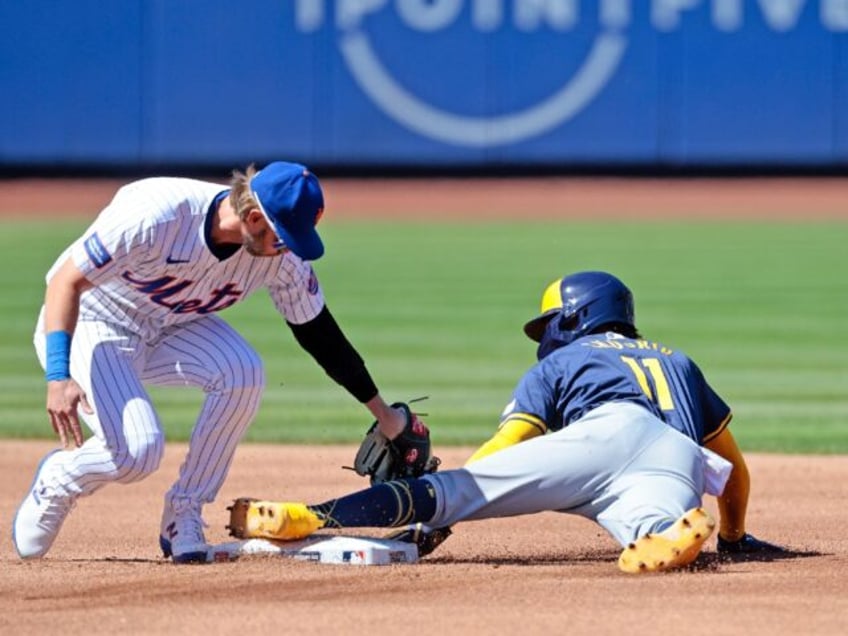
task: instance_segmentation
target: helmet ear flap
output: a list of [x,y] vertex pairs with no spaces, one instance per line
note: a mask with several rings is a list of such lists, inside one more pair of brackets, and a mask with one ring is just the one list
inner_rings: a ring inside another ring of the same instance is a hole
[[560,331],[566,331],[570,332],[575,330],[578,326],[580,322],[579,314],[573,314],[569,316],[561,316],[558,321],[559,324],[558,327]]
[[541,360],[554,351],[569,344],[574,340],[576,335],[573,331],[573,327],[579,323],[579,317],[576,315],[566,316],[560,315],[548,321],[537,348],[537,360]]

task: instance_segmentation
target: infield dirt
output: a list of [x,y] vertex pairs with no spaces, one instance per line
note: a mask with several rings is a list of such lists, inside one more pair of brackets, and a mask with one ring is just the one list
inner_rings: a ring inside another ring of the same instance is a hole
[[[174,566],[160,556],[157,543],[161,497],[177,473],[185,446],[171,443],[159,471],[142,483],[109,487],[78,503],[47,559],[19,562],[8,537],[16,505],[27,489],[38,458],[54,446],[48,442],[3,442],[0,446],[0,514],[7,539],[2,544],[2,582],[0,586],[0,632],[7,634],[237,634],[241,633],[380,634],[665,634],[844,634],[848,610],[844,572],[848,564],[845,505],[848,500],[848,457],[749,455],[753,483],[748,529],[761,537],[787,545],[794,551],[788,558],[772,561],[720,562],[712,539],[692,569],[658,575],[625,575],[615,567],[619,548],[597,525],[582,519],[555,513],[463,524],[437,551],[416,564],[384,566],[323,565],[267,556],[199,566]],[[362,479],[340,467],[351,462],[351,447],[250,445],[240,447],[229,477],[216,502],[205,509],[209,541],[226,542],[227,504],[240,495],[318,501],[365,486]],[[447,468],[461,465],[472,449],[439,449]],[[715,514],[714,499],[706,504]]]

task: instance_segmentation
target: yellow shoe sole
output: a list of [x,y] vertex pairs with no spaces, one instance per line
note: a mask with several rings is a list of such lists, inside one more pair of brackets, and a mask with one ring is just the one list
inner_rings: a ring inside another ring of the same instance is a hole
[[653,534],[649,533],[630,544],[622,551],[618,561],[618,566],[623,572],[636,574],[640,573],[657,572],[684,567],[692,563],[698,556],[704,543],[711,535],[715,527],[715,522],[704,508],[695,508],[686,512],[671,526],[662,532]]
[[262,538],[288,541],[302,539],[324,526],[324,522],[303,503],[266,501],[246,498],[239,498],[229,509],[231,514],[230,523],[227,527],[232,535],[241,538]]

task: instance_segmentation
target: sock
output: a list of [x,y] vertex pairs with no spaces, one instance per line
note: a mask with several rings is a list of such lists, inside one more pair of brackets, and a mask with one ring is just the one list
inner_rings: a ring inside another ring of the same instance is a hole
[[413,478],[385,482],[350,495],[307,507],[324,521],[326,528],[364,527],[396,527],[418,522],[427,522],[434,516],[436,508],[435,490],[427,480]]

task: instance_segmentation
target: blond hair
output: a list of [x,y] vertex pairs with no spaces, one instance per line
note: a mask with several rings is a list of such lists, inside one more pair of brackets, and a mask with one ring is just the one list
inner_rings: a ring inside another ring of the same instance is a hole
[[258,203],[254,197],[250,188],[250,182],[257,172],[254,164],[250,164],[244,174],[238,170],[233,170],[230,185],[231,186],[230,199],[231,204],[237,215],[243,221],[248,213],[251,209],[259,208]]

